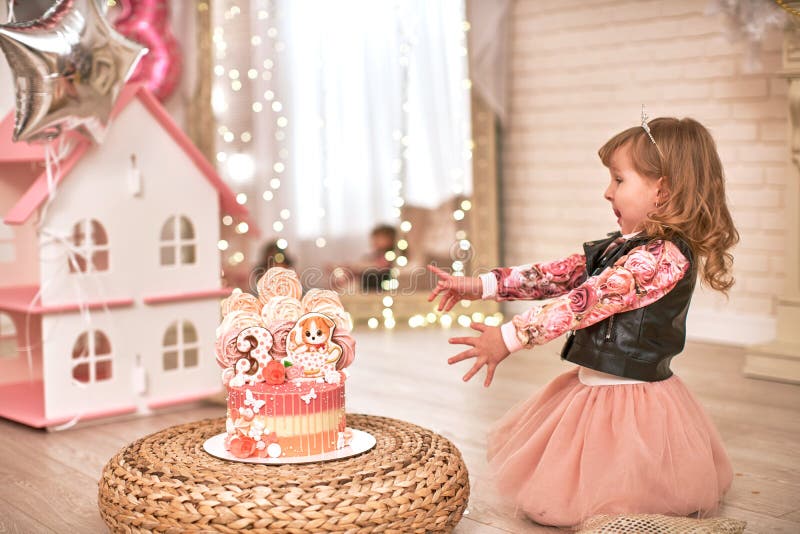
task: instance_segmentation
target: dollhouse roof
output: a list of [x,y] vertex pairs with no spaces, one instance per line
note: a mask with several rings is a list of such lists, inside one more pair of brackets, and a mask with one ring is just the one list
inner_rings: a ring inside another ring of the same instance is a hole
[[0,164],[6,163],[36,162],[45,160],[44,145],[40,144],[32,144],[24,142],[14,143],[11,141],[14,128],[14,112],[10,112],[0,123]]
[[[154,96],[142,84],[130,84],[123,89],[111,115],[112,120],[134,99],[138,99],[175,142],[189,157],[200,172],[219,193],[220,203],[223,212],[243,218],[247,218],[248,210],[236,201],[235,195],[184,132],[176,124]],[[14,125],[14,112],[7,115],[0,124],[0,170],[5,164],[34,163],[44,162],[45,154],[43,145],[12,141],[12,133]],[[43,171],[34,179],[29,187],[5,216],[4,223],[11,225],[24,224],[48,196],[48,185],[47,174]],[[65,136],[77,144],[70,154],[62,161],[54,177],[54,181],[56,186],[66,177],[74,166],[93,146],[88,140],[68,131]]]

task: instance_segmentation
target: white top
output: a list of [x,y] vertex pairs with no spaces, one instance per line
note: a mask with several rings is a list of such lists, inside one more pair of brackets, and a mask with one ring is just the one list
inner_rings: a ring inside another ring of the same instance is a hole
[[482,300],[492,299],[496,296],[498,289],[498,285],[497,280],[494,273],[490,272],[479,275],[480,281],[481,279],[483,289],[482,296]]
[[622,377],[601,372],[596,370],[580,366],[578,376],[581,383],[588,386],[603,386],[629,384],[644,383],[645,381]]

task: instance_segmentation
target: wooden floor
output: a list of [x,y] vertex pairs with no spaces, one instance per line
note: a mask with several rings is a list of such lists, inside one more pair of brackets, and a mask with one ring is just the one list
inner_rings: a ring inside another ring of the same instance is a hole
[[[499,367],[493,386],[484,390],[481,379],[465,384],[460,381],[467,364],[449,367],[444,360],[456,351],[445,340],[460,331],[422,330],[368,331],[357,331],[357,357],[348,386],[348,411],[395,417],[426,427],[451,439],[461,450],[470,472],[471,503],[456,533],[529,533],[562,532],[515,517],[512,509],[495,496],[485,480],[484,433],[487,426],[517,402],[522,400],[570,365],[559,361],[555,344],[512,356]],[[675,360],[673,367],[702,402],[720,430],[734,466],[735,479],[721,514],[725,516],[747,520],[750,533],[800,533],[800,386],[742,378],[743,353],[741,349],[690,343],[684,354]],[[24,532],[91,533],[107,531],[96,508],[97,482],[104,464],[121,447],[139,437],[179,423],[224,415],[224,407],[208,402],[162,411],[148,417],[82,423],[70,430],[48,433],[0,419],[0,532]]]

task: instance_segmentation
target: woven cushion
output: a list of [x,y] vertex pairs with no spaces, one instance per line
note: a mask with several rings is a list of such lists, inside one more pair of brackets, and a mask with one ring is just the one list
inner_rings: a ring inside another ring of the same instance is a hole
[[693,519],[686,517],[676,517],[661,515],[599,515],[591,518],[582,525],[577,534],[713,534],[742,534],[747,522],[726,518]]
[[228,533],[237,531],[301,533],[310,532],[450,532],[461,518],[469,497],[468,473],[460,453],[450,441],[426,429],[395,419],[347,413],[348,426],[371,433],[378,442],[373,449],[359,456],[323,463],[275,466],[230,462],[210,456],[202,448],[205,439],[225,431],[224,417],[171,427],[141,439],[123,448],[105,466],[99,484],[98,502],[102,518],[113,532],[180,532],[191,530]]

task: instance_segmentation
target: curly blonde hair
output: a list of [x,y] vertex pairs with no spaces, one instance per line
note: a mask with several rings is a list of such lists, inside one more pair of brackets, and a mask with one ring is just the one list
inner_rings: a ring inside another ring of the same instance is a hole
[[652,179],[665,178],[666,194],[644,222],[642,232],[655,238],[680,237],[689,245],[695,257],[702,259],[701,280],[712,288],[726,294],[735,282],[732,273],[733,255],[728,251],[740,240],[726,202],[724,173],[715,143],[707,129],[694,119],[658,118],[647,123],[658,148],[654,145],[643,128],[639,126],[630,128],[614,136],[599,149],[598,153],[604,165],[609,166],[612,155],[623,145],[629,144],[632,163],[637,172]]

